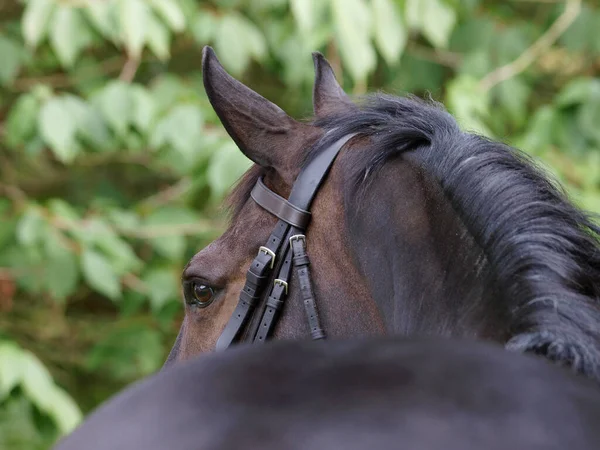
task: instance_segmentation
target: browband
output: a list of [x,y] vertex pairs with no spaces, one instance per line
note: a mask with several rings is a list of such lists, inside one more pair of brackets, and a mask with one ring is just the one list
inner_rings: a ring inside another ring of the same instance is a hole
[[251,196],[254,201],[263,208],[280,219],[291,225],[304,230],[307,228],[311,216],[310,212],[301,209],[295,206],[285,199],[267,188],[260,177],[251,192]]

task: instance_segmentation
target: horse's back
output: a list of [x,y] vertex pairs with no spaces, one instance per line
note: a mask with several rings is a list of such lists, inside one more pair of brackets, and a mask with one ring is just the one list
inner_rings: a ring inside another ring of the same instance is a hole
[[175,450],[259,448],[263,450],[288,449],[381,449],[402,448],[436,450],[481,449],[582,449],[600,449],[600,391],[595,384],[540,359],[507,352],[500,348],[480,343],[461,341],[379,339],[359,342],[285,342],[253,347],[238,347],[222,353],[207,355],[164,371],[123,392],[93,413],[83,425],[58,445],[57,450],[171,449]]

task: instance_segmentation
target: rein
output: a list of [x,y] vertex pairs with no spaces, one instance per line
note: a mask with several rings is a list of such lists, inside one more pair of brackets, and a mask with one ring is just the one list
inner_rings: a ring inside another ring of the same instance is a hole
[[[251,197],[258,205],[278,218],[279,220],[265,245],[260,247],[246,274],[246,281],[235,309],[216,345],[216,350],[224,350],[237,341],[264,343],[273,330],[286,299],[291,278],[292,265],[296,268],[302,297],[312,339],[316,340],[325,338],[325,333],[321,325],[312,286],[309,267],[310,263],[306,250],[306,238],[304,233],[311,219],[310,206],[319,188],[337,156],[343,147],[356,133],[345,135],[321,152],[301,170],[293,186],[288,201],[266,187],[262,179],[258,179],[251,193]],[[277,274],[271,286],[266,289],[273,274]],[[243,340],[241,334],[247,329]]]

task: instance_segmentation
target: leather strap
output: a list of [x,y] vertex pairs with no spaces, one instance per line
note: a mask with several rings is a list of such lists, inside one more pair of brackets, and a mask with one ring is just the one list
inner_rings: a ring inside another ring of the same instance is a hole
[[307,227],[310,220],[310,206],[319,188],[340,150],[356,133],[345,136],[329,146],[303,167],[292,188],[288,201],[267,188],[259,178],[251,193],[251,197],[262,207],[280,219],[266,246],[261,249],[248,270],[245,285],[233,314],[216,344],[216,350],[223,350],[240,338],[241,333],[252,314],[264,288],[274,264],[274,256],[279,253],[283,237],[287,239],[289,231],[302,237],[285,244],[284,261],[278,261],[278,279],[282,281],[274,284],[260,314],[260,321],[255,320],[247,333],[246,339],[254,338],[254,342],[264,342],[272,331],[287,294],[287,285],[290,281],[291,264],[298,268],[298,279],[313,339],[322,339],[326,336],[320,324],[310,278],[309,261],[306,251],[304,235],[299,234]]
[[277,255],[285,237],[286,237],[289,227],[285,222],[280,220],[277,224],[269,239],[264,247],[270,251],[265,251],[262,247],[249,267],[246,276],[246,282],[241,292],[238,303],[230,319],[226,325],[216,344],[216,350],[223,350],[230,346],[232,342],[238,339],[253,310],[256,305],[274,262],[273,255]]
[[291,279],[292,255],[291,248],[287,247],[283,257],[283,263],[277,277],[273,283],[270,294],[267,299],[264,312],[254,339],[254,343],[264,343],[273,331],[279,313],[282,309],[286,300]]
[[311,217],[310,212],[303,210],[295,206],[282,197],[273,192],[265,186],[260,177],[251,192],[251,196],[257,204],[277,217],[291,225],[304,230],[307,227]]
[[312,288],[309,268],[310,262],[306,250],[305,235],[297,235],[290,238],[290,242],[293,253],[293,261],[294,265],[297,269],[297,273],[302,297],[310,329],[312,339],[316,340],[325,338],[325,334],[321,325]]
[[344,145],[353,137],[358,133],[351,133],[338,140],[321,152],[302,169],[294,183],[288,202],[304,210],[310,210],[310,206],[319,188],[337,156]]

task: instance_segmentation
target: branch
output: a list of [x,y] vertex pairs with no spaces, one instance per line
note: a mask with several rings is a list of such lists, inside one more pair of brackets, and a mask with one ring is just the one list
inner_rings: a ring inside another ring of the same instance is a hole
[[581,10],[581,0],[566,0],[564,11],[552,25],[540,38],[516,59],[510,63],[496,69],[488,74],[480,81],[479,86],[484,92],[488,91],[496,85],[513,77],[524,71],[528,67],[542,54],[550,48],[558,39],[572,24],[578,16]]
[[128,58],[123,66],[122,70],[119,76],[119,79],[128,83],[132,82],[139,67],[140,63],[139,59],[131,57]]
[[433,49],[419,45],[411,41],[407,44],[407,51],[416,56],[424,60],[430,61],[446,67],[456,68],[462,63],[462,55],[454,52],[446,51],[439,49]]

